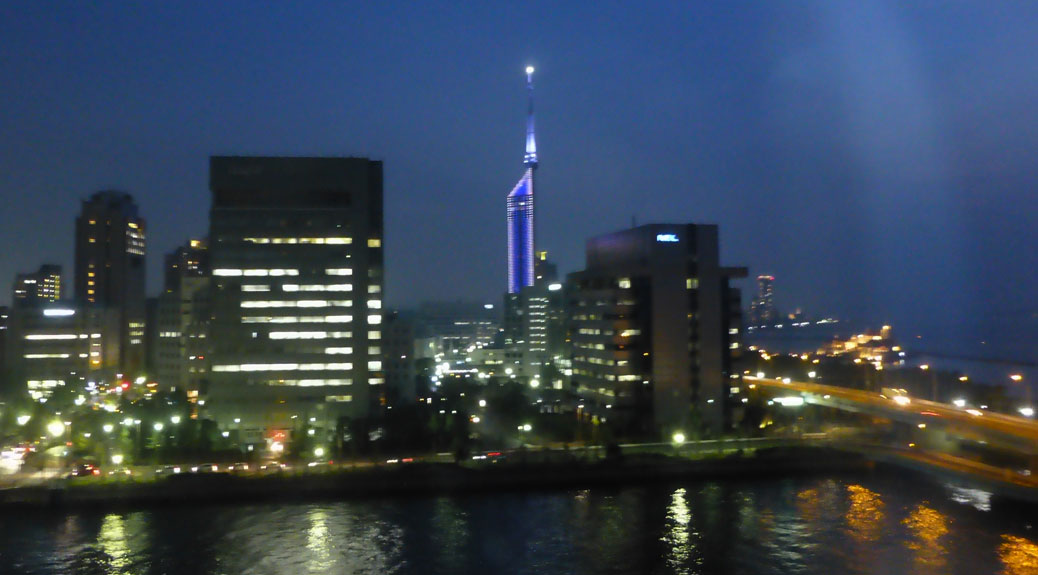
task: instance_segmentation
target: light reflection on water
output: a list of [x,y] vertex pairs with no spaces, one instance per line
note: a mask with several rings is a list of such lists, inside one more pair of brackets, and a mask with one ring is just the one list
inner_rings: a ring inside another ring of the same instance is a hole
[[679,488],[673,492],[667,515],[667,527],[661,538],[667,549],[667,563],[674,573],[684,574],[693,573],[689,564],[693,557],[693,553],[699,538],[697,533],[693,532],[690,526],[691,515],[684,488]]
[[908,547],[915,552],[914,561],[914,573],[944,573],[947,563],[946,556],[947,552],[943,540],[949,532],[949,517],[923,504],[919,504],[903,522],[911,533],[912,537],[907,543]]
[[1017,536],[1009,535],[1002,535],[1003,541],[998,550],[999,557],[1003,564],[1004,568],[1002,572],[1006,575],[1032,575],[1038,572],[1038,546],[1034,541]]
[[214,575],[218,574],[445,573],[740,573],[947,573],[1038,573],[1038,547],[1025,518],[955,503],[955,493],[935,498],[933,487],[873,478],[859,483],[835,479],[686,484],[563,492],[393,499],[262,506],[170,508],[118,513],[7,517],[0,525],[0,573],[25,573]]
[[883,532],[884,504],[879,494],[860,485],[853,484],[847,486],[848,496],[850,504],[846,517],[846,521],[851,535],[858,543],[869,544],[878,540]]

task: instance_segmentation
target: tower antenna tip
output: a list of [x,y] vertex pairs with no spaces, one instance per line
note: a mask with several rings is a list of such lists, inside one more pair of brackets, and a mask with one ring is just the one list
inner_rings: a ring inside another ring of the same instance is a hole
[[533,74],[535,70],[533,66],[527,66],[525,70],[527,75]]

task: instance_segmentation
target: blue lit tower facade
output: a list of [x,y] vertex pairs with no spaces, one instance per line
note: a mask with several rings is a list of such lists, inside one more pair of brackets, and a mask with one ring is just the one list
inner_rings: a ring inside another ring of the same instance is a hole
[[534,237],[535,231],[534,208],[534,173],[537,167],[537,157],[534,130],[533,88],[532,79],[533,67],[526,67],[529,104],[524,162],[526,169],[523,175],[507,197],[508,275],[508,294],[517,294],[522,287],[533,285],[535,276],[534,271]]

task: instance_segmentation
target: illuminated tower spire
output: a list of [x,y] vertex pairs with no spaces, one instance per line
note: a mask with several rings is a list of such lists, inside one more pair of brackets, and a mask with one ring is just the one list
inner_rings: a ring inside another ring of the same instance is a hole
[[534,71],[533,67],[526,67],[529,108],[524,162],[526,169],[523,175],[506,199],[507,216],[508,262],[508,293],[517,294],[522,287],[534,285],[534,171],[538,165],[534,132],[533,97],[532,75]]
[[537,164],[537,156],[534,127],[534,111],[533,88],[532,76],[534,69],[531,65],[525,69],[527,76],[527,86],[529,98],[528,114],[524,163],[531,168],[536,168]]

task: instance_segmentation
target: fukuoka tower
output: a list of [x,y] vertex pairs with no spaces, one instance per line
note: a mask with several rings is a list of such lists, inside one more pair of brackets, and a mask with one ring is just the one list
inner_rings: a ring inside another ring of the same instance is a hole
[[526,168],[524,174],[508,195],[506,201],[507,211],[508,293],[513,294],[518,293],[522,287],[534,285],[534,277],[535,224],[534,215],[534,174],[538,164],[534,131],[533,85],[532,79],[533,67],[526,67],[529,101],[524,162]]

